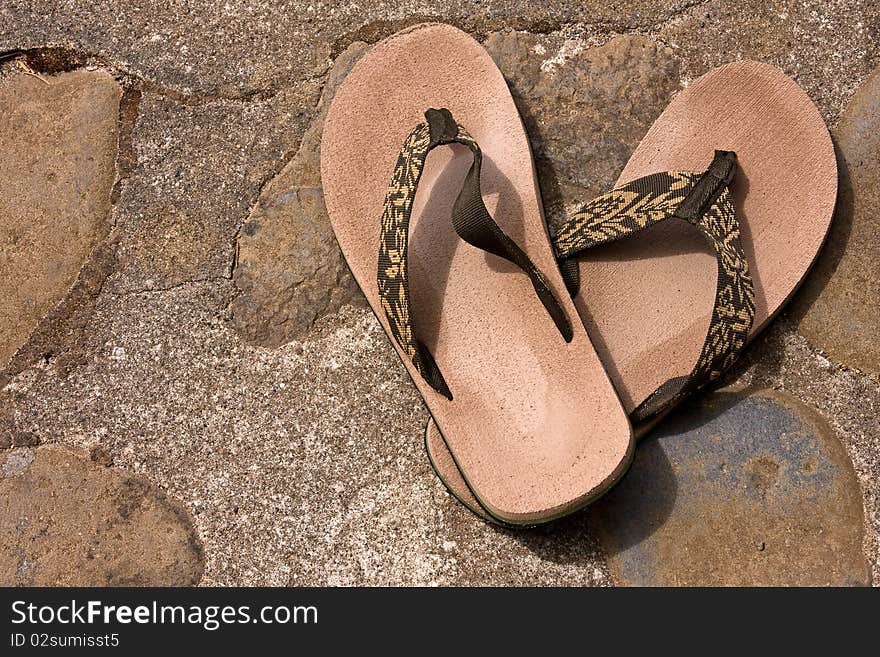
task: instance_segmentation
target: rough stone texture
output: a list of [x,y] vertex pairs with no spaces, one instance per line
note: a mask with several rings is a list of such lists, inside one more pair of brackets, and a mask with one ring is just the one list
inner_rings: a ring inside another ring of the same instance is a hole
[[117,62],[120,67],[165,88],[190,94],[243,98],[266,93],[322,72],[329,56],[340,52],[355,40],[375,41],[411,23],[434,19],[453,23],[480,34],[506,27],[547,31],[578,22],[603,24],[612,28],[652,27],[696,0],[653,0],[634,2],[551,0],[454,0],[442,5],[424,0],[391,1],[371,0],[361,3],[332,2],[227,0],[204,3],[197,10],[186,0],[173,0],[161,3],[109,5],[91,0],[74,0],[60,5],[52,0],[7,0],[0,9],[0,49],[59,45]]
[[96,465],[72,450],[55,446],[35,448],[18,448],[0,455],[0,586],[72,586],[191,585],[198,582],[203,568],[203,557],[187,512],[141,477]]
[[323,202],[320,174],[320,144],[324,117],[335,92],[349,70],[368,47],[362,43],[355,43],[339,56],[328,76],[316,116],[304,135],[298,152],[279,174],[267,184],[238,237],[236,244],[236,260],[233,277],[240,293],[230,306],[232,323],[245,340],[258,344],[276,346],[306,333],[321,315],[338,310],[343,303],[357,296],[357,289],[337,244]]
[[820,2],[792,2],[788,0],[712,0],[695,4],[652,31],[652,35],[672,47],[682,61],[682,71],[686,79],[694,79],[715,66],[738,59],[755,59],[779,66],[805,89],[828,121],[833,123],[843,110],[851,93],[878,60],[876,42],[880,27],[880,15],[875,0],[824,0]]
[[6,383],[10,375],[19,373],[37,362],[51,365],[62,375],[91,357],[85,344],[97,335],[87,335],[85,331],[94,308],[96,299],[115,264],[116,237],[112,234],[107,239],[97,246],[81,269],[73,286],[61,302],[44,316],[25,344],[17,351],[7,365],[4,372],[0,372],[0,387]]
[[0,209],[0,368],[4,368],[15,352],[25,343],[44,315],[50,313],[73,285],[79,270],[110,227],[110,196],[115,177],[118,107],[121,89],[111,76],[103,72],[80,71],[42,79],[20,72],[7,71],[0,78]]
[[762,586],[868,585],[871,579],[862,549],[864,530],[861,493],[847,453],[818,415],[789,395],[765,392],[748,395],[720,392],[686,406],[640,446],[629,474],[594,509],[612,573],[620,583],[642,586],[721,585]]
[[841,177],[838,203],[834,222],[828,240],[814,272],[796,301],[794,314],[800,318],[798,329],[811,343],[826,351],[835,361],[880,375],[880,310],[877,305],[880,285],[880,174],[877,167],[880,154],[880,67],[860,88],[850,103],[835,132]]
[[95,358],[63,378],[52,368],[23,372],[0,392],[0,403],[12,431],[36,431],[46,443],[63,434],[65,442],[90,450],[99,443],[116,465],[148,475],[191,509],[207,556],[204,584],[548,584],[560,581],[586,585],[607,581],[592,538],[584,534],[584,518],[570,521],[565,536],[504,533],[477,521],[454,502],[432,476],[420,439],[426,415],[419,398],[370,310],[346,306],[338,315],[320,320],[308,340],[272,349],[243,345],[222,318],[234,286],[227,281],[180,286],[173,291],[101,296],[92,325],[105,327],[113,341],[96,348]]
[[[778,63],[807,89],[831,126],[877,60],[878,8],[858,0],[795,3],[680,0],[587,2],[563,0],[431,3],[265,3],[242,0],[203,4],[196,12],[183,2],[104,6],[91,0],[58,3],[11,1],[0,6],[0,51],[25,47],[24,61],[43,74],[93,66],[110,72],[125,86],[119,121],[118,183],[112,194],[115,231],[81,274],[79,282],[0,380],[0,446],[26,439],[70,444],[90,451],[93,461],[130,469],[175,495],[192,514],[205,547],[205,584],[502,584],[611,584],[589,515],[581,514],[539,531],[507,532],[482,524],[452,500],[430,473],[420,441],[426,413],[370,311],[306,294],[301,315],[271,291],[283,288],[282,265],[298,247],[335,263],[318,196],[302,193],[314,185],[322,85],[329,94],[350,50],[326,80],[331,61],[357,41],[370,43],[429,16],[456,23],[486,41],[511,84],[530,130],[552,213],[613,181],[633,147],[672,93],[712,66],[745,56]],[[848,453],[861,486],[866,532],[863,546],[876,582],[880,582],[880,386],[876,378],[837,366],[816,352],[783,317],[755,344],[729,379],[787,391],[820,412]],[[240,261],[253,263],[250,291],[242,266],[233,268],[237,238]],[[282,226],[297,223],[308,240],[295,242]],[[262,238],[247,219],[269,217]],[[324,275],[307,269],[303,281]]]
[[277,170],[280,161],[296,146],[319,89],[314,82],[283,90],[268,99],[249,103],[225,100],[191,104],[143,90],[130,138],[132,143],[130,174],[122,184],[119,199],[114,208],[114,218],[120,233],[117,270],[108,281],[109,290],[116,293],[172,287],[186,282],[231,277],[235,235],[265,181]]
[[847,450],[861,487],[866,528],[864,547],[871,569],[874,586],[880,583],[880,470],[880,382],[874,377],[840,367],[810,347],[806,339],[796,333],[784,316],[775,322],[756,343],[751,346],[729,379],[745,386],[773,389],[791,394],[808,406],[818,411]]
[[621,36],[596,47],[589,47],[590,42],[557,37],[547,38],[523,32],[505,32],[491,34],[485,44],[507,79],[525,122],[535,156],[543,198],[550,223],[557,223],[565,217],[565,210],[607,191],[648,128],[680,87],[679,63],[671,51],[642,36],[634,35]]

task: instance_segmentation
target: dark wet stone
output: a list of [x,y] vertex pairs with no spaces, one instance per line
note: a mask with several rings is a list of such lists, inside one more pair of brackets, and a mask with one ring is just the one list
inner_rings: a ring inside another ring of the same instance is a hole
[[188,513],[179,505],[141,476],[97,465],[75,451],[55,446],[13,449],[3,457],[0,481],[0,585],[67,586],[114,586],[118,585],[155,586],[192,585],[199,581],[203,568],[203,555]]
[[876,304],[880,287],[880,172],[877,162],[880,151],[880,66],[857,91],[834,133],[838,150],[840,181],[838,204],[828,239],[816,265],[794,305],[794,315],[799,319],[798,330],[815,346],[827,352],[831,358],[848,366],[880,375],[880,313]]
[[819,416],[792,397],[775,392],[740,393],[719,392],[681,409],[640,445],[630,472],[594,509],[601,541],[609,556],[609,568],[620,583],[631,585],[868,585],[871,579],[862,548],[864,530],[862,500],[857,480],[846,452]]

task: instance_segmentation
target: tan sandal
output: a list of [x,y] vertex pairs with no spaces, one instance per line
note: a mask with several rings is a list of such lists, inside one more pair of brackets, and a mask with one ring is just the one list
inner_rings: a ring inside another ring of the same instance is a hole
[[543,522],[581,507],[602,493],[619,478],[631,462],[633,441],[628,418],[564,286],[546,230],[528,140],[504,78],[481,45],[452,26],[429,24],[409,28],[379,43],[360,59],[336,93],[325,122],[321,150],[321,168],[325,202],[335,234],[349,266],[428,407],[463,478],[485,511],[499,522],[522,525]]
[[[831,221],[837,190],[837,167],[831,139],[818,111],[804,92],[778,68],[755,62],[735,62],[709,72],[680,93],[649,130],[618,179],[617,190],[657,171],[703,171],[716,148],[736,152],[738,171],[729,188],[739,225],[741,242],[753,288],[753,316],[742,343],[752,339],[782,307],[802,281],[819,252]],[[706,240],[685,221],[661,221],[641,231],[638,238],[599,244],[566,260],[564,269],[581,282],[574,299],[581,317],[640,436],[671,407],[728,368],[742,348],[740,344],[703,379],[694,379],[694,363],[703,360],[718,308],[716,254],[706,247]],[[426,447],[434,469],[454,495],[475,512],[487,517],[458,471],[438,428],[430,420],[426,429]],[[612,193],[588,203],[595,230],[612,230],[620,215]],[[578,223],[577,213],[555,237],[557,252],[566,255],[566,231]]]

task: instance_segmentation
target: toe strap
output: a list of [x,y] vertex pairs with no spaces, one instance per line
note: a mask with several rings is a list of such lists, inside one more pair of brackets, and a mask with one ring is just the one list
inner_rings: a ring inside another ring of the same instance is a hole
[[696,227],[713,248],[717,261],[717,284],[712,317],[697,363],[688,375],[671,379],[662,385],[630,414],[632,422],[640,422],[662,411],[690,392],[719,377],[738,357],[745,344],[754,319],[754,290],[740,236],[740,230],[729,188],[736,171],[736,154],[728,151],[716,151],[711,163],[704,173],[670,171],[649,175],[626,184],[592,200],[560,227],[554,236],[554,245],[567,288],[573,296],[579,290],[579,273],[576,256],[593,247],[629,237],[648,227],[669,219],[682,220]]
[[571,341],[573,335],[571,325],[561,304],[552,291],[546,278],[525,253],[494,221],[483,202],[480,186],[482,153],[477,143],[446,109],[429,109],[425,115],[426,120],[416,126],[407,137],[400,151],[386,195],[381,222],[377,278],[379,294],[392,335],[400,347],[409,357],[415,368],[432,388],[452,400],[452,393],[431,352],[417,337],[413,325],[408,281],[409,239],[409,224],[413,203],[428,153],[437,146],[454,143],[466,146],[472,153],[473,161],[454,205],[451,220],[458,235],[471,245],[512,262],[528,275],[536,294],[566,342]]

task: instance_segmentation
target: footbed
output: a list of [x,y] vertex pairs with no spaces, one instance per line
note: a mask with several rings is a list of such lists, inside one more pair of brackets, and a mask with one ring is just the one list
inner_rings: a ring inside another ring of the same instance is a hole
[[544,221],[527,137],[503,77],[485,50],[473,38],[450,26],[431,24],[412,27],[378,44],[358,62],[337,91],[325,121],[321,153],[322,183],[329,217],[346,261],[386,332],[389,327],[378,297],[376,277],[380,221],[387,185],[403,141],[428,108],[448,108],[480,145],[484,156],[481,182],[486,204],[496,221],[525,251],[545,275],[571,320],[575,337],[567,344],[536,296],[527,276],[502,260],[460,241],[451,226],[451,207],[471,160],[470,152],[459,146],[440,146],[428,157],[414,205],[410,227],[409,274],[412,316],[417,335],[430,348],[452,392],[451,402],[430,388],[392,338],[392,342],[439,426],[470,488],[495,517],[513,523],[535,523],[579,507],[606,489],[626,468],[632,455],[632,436],[627,416],[578,316],[556,268]]
[[[754,337],[794,292],[818,253],[828,229],[836,197],[837,171],[833,146],[825,124],[810,98],[779,69],[762,63],[747,61],[728,64],[707,73],[678,95],[647,132],[615,184],[619,185],[664,169],[703,171],[717,148],[737,152],[739,170],[731,188],[756,294],[756,315],[750,336]],[[666,222],[633,239],[591,250],[580,259],[581,288],[575,300],[581,317],[628,411],[633,409],[667,379],[688,374],[697,358],[709,324],[716,281],[716,260],[694,229],[681,222]],[[438,430],[429,422],[425,437],[431,461],[448,487],[470,507],[477,503],[456,471]]]

